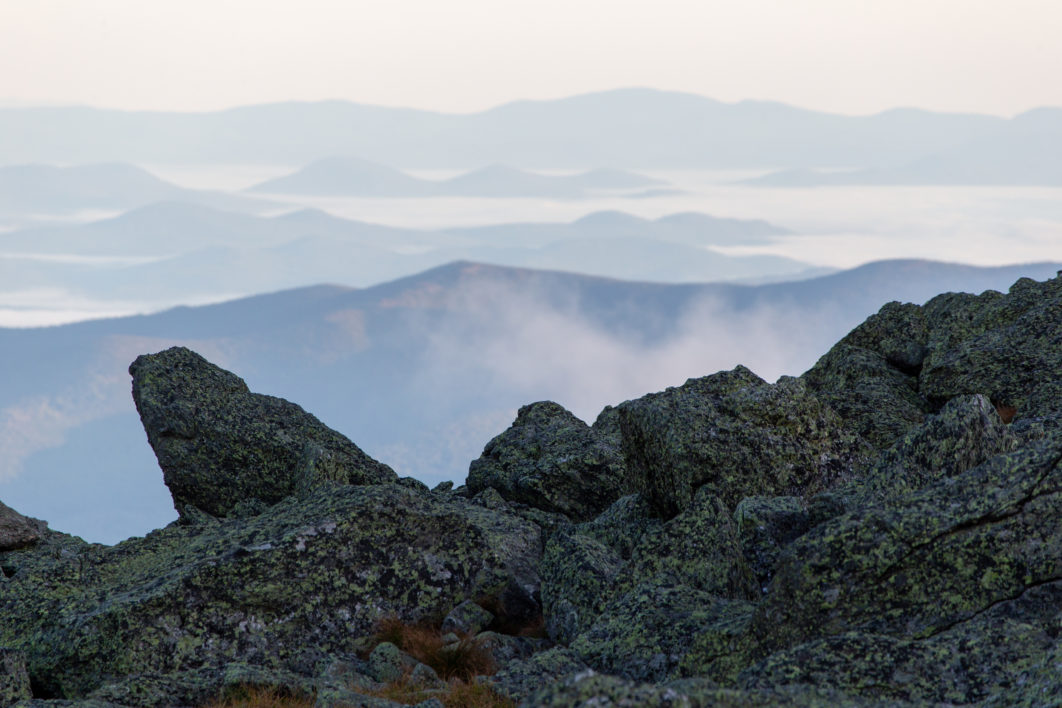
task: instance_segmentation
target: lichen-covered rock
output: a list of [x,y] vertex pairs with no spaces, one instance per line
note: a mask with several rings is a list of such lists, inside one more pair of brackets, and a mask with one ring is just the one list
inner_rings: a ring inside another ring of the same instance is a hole
[[955,476],[982,463],[999,454],[1015,449],[1019,442],[1003,422],[994,405],[984,395],[958,396],[948,402],[938,414],[930,416],[922,425],[914,428],[882,455],[877,464],[859,483],[859,503],[869,503],[897,499],[942,478]]
[[915,639],[934,635],[996,604],[1022,595],[1038,585],[1062,578],[1062,448],[1062,437],[1054,437],[993,459],[958,476],[943,479],[903,499],[903,504],[866,507],[815,527],[792,544],[781,560],[768,594],[756,616],[752,633],[759,638],[758,657],[811,640],[852,631]]
[[382,683],[388,683],[396,681],[405,673],[411,670],[418,662],[414,658],[403,652],[395,645],[389,642],[382,642],[373,649],[368,658],[368,670],[371,677]]
[[637,683],[614,676],[600,674],[593,671],[586,671],[541,689],[521,705],[531,707],[553,706],[557,708],[610,706],[635,708],[645,707],[694,708],[695,704],[685,695],[671,688]]
[[733,685],[740,671],[747,667],[747,652],[751,639],[749,632],[756,606],[753,602],[737,600],[718,600],[713,602],[710,614],[689,639],[684,655],[673,675],[684,677],[695,677],[710,680],[717,685]]
[[184,347],[175,347],[156,354],[139,356],[131,365],[134,401],[179,513],[187,520],[196,518],[196,509],[218,517],[254,514],[296,492],[308,490],[325,481],[352,484],[371,484],[396,481],[393,470],[369,457],[347,438],[327,427],[296,404],[270,396],[251,393],[241,378],[216,366]]
[[981,705],[985,708],[1038,708],[1042,706],[1055,706],[1062,705],[1062,683],[1059,679],[1062,674],[1062,641],[1057,643],[1037,662],[1029,666],[1023,674],[1010,685],[995,690]]
[[566,644],[593,623],[615,591],[618,577],[624,565],[622,559],[612,550],[593,538],[582,534],[561,531],[550,537],[545,547],[541,569],[542,584],[541,588],[543,611],[549,636],[555,641]]
[[801,377],[813,391],[841,416],[847,426],[878,449],[887,448],[911,428],[921,422],[931,405],[918,392],[918,376],[928,351],[929,329],[922,307],[891,301],[844,337],[806,373]]
[[734,515],[742,553],[749,569],[755,577],[758,589],[765,593],[781,551],[791,542],[806,532],[810,526],[810,517],[801,498],[791,496],[773,497],[754,496],[743,499],[735,509]]
[[195,706],[208,704],[233,692],[240,692],[250,687],[282,690],[286,694],[304,697],[312,696],[317,688],[314,679],[278,669],[235,662],[228,664],[174,672],[167,674],[139,673],[100,687],[89,694],[88,700],[106,702],[134,708],[168,708],[174,706]]
[[548,400],[521,407],[511,428],[489,441],[480,457],[471,463],[466,484],[473,495],[487,488],[496,489],[504,498],[544,510],[563,514],[574,520],[586,520],[604,509],[622,494],[623,468],[619,450],[606,439],[601,438],[587,425],[561,406]]
[[23,699],[31,699],[31,691],[30,680],[26,668],[25,656],[22,652],[0,647],[0,706],[9,706]]
[[458,601],[500,592],[515,574],[537,566],[541,545],[540,530],[522,519],[457,500],[445,501],[395,485],[323,486],[303,498],[290,497],[257,517],[228,520],[208,526],[175,525],[109,548],[74,542],[56,534],[29,550],[3,553],[0,562],[13,573],[0,587],[0,644],[24,651],[33,682],[54,695],[81,696],[103,684],[137,673],[163,673],[243,660],[312,676],[323,657],[354,652],[355,639],[370,632],[377,619],[393,614],[409,622],[441,617]]
[[489,625],[494,619],[494,615],[471,600],[466,600],[449,612],[444,619],[441,625],[442,632],[458,632],[468,635],[473,635],[477,634]]
[[476,645],[490,653],[496,667],[500,670],[515,661],[525,659],[538,652],[548,648],[553,645],[548,639],[544,638],[503,634],[492,631],[484,631],[475,636]]
[[1029,670],[1043,662],[1058,642],[1050,622],[1062,600],[1062,581],[1034,587],[1016,599],[1006,601],[925,639],[904,639],[883,635],[848,632],[815,640],[773,654],[740,674],[739,683],[745,688],[766,688],[783,683],[831,687],[853,696],[894,698],[920,704],[941,703],[967,705],[1018,687]]
[[22,548],[38,542],[41,538],[47,526],[45,522],[22,515],[13,509],[0,502],[0,552]]
[[919,378],[921,394],[932,400],[945,401],[957,395],[983,393],[995,403],[1013,409],[1017,418],[1042,416],[1062,409],[1057,395],[1041,396],[1039,388],[1047,386],[1054,392],[1062,376],[1062,277],[1043,282],[1021,279],[1012,286],[1006,296],[990,291],[978,296],[951,293],[936,297],[923,307],[930,330],[928,353]]
[[653,510],[642,495],[632,494],[620,498],[607,509],[590,521],[575,526],[579,533],[594,538],[617,553],[622,560],[629,560],[634,549],[644,534],[653,529],[660,527],[662,522],[653,515]]
[[495,674],[487,679],[492,687],[502,695],[516,701],[521,701],[546,685],[552,684],[563,678],[586,670],[586,665],[576,654],[566,647],[556,647],[534,654],[528,658],[510,662]]
[[718,631],[721,619],[730,616],[735,601],[721,600],[709,594],[675,582],[672,578],[662,576],[638,585],[610,602],[592,626],[569,645],[579,658],[596,670],[640,681],[661,681],[675,674],[690,647],[691,638],[703,633]]
[[824,708],[898,708],[915,705],[893,701],[853,698],[827,688],[781,685],[769,689],[741,690],[722,688],[703,682],[686,680],[670,682],[663,685],[640,683],[592,671],[584,671],[541,689],[522,703],[521,708],[536,708],[543,705],[561,708]]
[[731,509],[747,495],[805,495],[826,489],[861,465],[866,451],[865,443],[844,428],[836,414],[818,400],[800,380],[786,377],[770,385],[742,366],[730,371],[690,380],[682,386],[623,403],[618,407],[624,454],[633,487],[641,491],[660,517],[670,519],[689,505],[696,490],[705,485]]
[[842,418],[846,427],[879,450],[887,448],[914,426],[920,424],[930,409],[930,404],[917,391],[917,377],[890,365],[885,356],[873,350],[853,346],[842,339],[807,372],[801,376],[811,390]]
[[706,486],[696,492],[690,506],[669,521],[646,532],[635,547],[621,579],[624,588],[664,574],[683,584],[715,596],[736,599],[751,599],[759,596],[759,590],[744,557],[736,526],[730,512],[719,498],[710,493],[710,488]]

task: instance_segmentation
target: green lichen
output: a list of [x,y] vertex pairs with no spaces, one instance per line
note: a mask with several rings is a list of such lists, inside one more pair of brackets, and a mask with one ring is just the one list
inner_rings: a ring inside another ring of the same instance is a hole
[[467,483],[470,494],[475,494],[487,488],[494,488],[507,500],[524,503],[536,508],[565,515],[574,520],[587,520],[604,509],[621,495],[624,476],[622,461],[618,448],[557,403],[543,401],[522,407],[510,428],[487,443],[481,457],[471,463]]

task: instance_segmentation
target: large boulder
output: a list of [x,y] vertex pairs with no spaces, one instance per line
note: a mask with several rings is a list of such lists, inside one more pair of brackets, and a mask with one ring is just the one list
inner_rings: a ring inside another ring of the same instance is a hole
[[711,494],[708,487],[701,487],[688,508],[672,519],[645,532],[633,550],[619,587],[623,589],[663,574],[691,587],[718,597],[741,599],[758,598],[759,591],[743,554],[736,526],[730,512],[719,498]]
[[46,523],[40,520],[24,516],[0,501],[0,552],[22,548],[37,543],[45,532],[47,527]]
[[887,448],[912,427],[922,421],[931,406],[918,392],[918,376],[927,352],[928,328],[922,309],[916,305],[891,302],[844,337],[807,372],[801,377],[815,393],[842,417],[846,426],[878,449]]
[[581,632],[589,627],[600,614],[615,591],[624,562],[616,552],[593,537],[568,531],[562,531],[552,535],[546,543],[541,570],[542,581],[541,596],[547,631],[551,639],[567,644]]
[[989,291],[979,296],[950,293],[931,299],[923,308],[930,327],[928,353],[919,376],[920,392],[930,400],[944,401],[961,394],[984,394],[1017,420],[1062,413],[1062,316],[1062,276],[1043,282],[1021,279],[1014,284],[1007,295]]
[[733,370],[687,381],[684,385],[618,405],[623,449],[632,486],[642,493],[662,519],[670,519],[690,505],[695,491],[705,485],[731,509],[746,496],[808,495],[826,489],[865,465],[866,444],[843,426],[836,414],[814,396],[801,380],[785,377],[770,385],[741,365]]
[[912,429],[894,445],[883,453],[872,470],[858,482],[857,503],[874,503],[889,499],[895,499],[918,490],[939,479],[956,476],[1002,453],[1015,449],[1020,443],[1004,423],[994,405],[983,395],[957,396],[949,401],[939,413],[929,416],[924,423]]
[[592,428],[555,402],[544,401],[521,407],[511,428],[489,441],[480,457],[471,463],[466,484],[471,495],[492,487],[507,500],[524,503],[539,509],[563,514],[576,521],[589,519],[607,507],[622,494],[623,466],[619,450],[606,438],[599,436]]
[[483,508],[459,499],[445,500],[397,485],[323,485],[304,497],[290,497],[258,516],[197,525],[177,525],[109,547],[87,544],[55,533],[31,549],[2,554],[0,562],[10,576],[0,586],[0,644],[24,652],[34,685],[54,696],[82,696],[101,685],[138,674],[163,674],[234,662],[264,665],[312,676],[323,657],[354,653],[358,637],[370,633],[376,621],[391,614],[407,621],[439,620],[461,600],[496,596],[517,576],[537,566],[541,545],[540,528],[513,515]]
[[753,606],[744,600],[725,600],[675,581],[673,577],[664,574],[643,582],[611,600],[591,626],[571,643],[570,647],[581,659],[596,670],[636,680],[661,681],[678,673],[695,637],[703,637],[715,646],[725,646],[739,641],[746,631]]
[[156,354],[139,356],[130,366],[134,401],[179,513],[186,520],[195,519],[199,511],[218,517],[254,514],[296,492],[308,490],[321,483],[370,484],[395,481],[396,475],[389,467],[374,460],[344,436],[326,426],[296,404],[271,396],[251,393],[243,380],[184,347],[175,347]]

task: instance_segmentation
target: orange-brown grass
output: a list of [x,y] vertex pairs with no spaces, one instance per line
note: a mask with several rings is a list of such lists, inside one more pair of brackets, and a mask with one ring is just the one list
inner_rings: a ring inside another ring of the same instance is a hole
[[515,708],[515,703],[510,699],[500,694],[489,685],[456,680],[452,680],[443,691],[427,691],[411,683],[407,675],[403,678],[377,689],[354,688],[357,692],[376,697],[383,698],[407,705],[414,705],[432,697],[438,698],[446,708]]
[[1010,424],[1013,420],[1017,412],[1017,408],[1015,406],[996,403],[995,406],[998,414],[1004,424]]
[[313,698],[299,697],[281,689],[247,686],[228,689],[222,697],[208,704],[203,708],[312,708],[314,702]]
[[379,622],[374,636],[377,643],[390,642],[419,661],[433,668],[441,678],[468,680],[478,675],[492,675],[496,668],[491,653],[473,638],[463,637],[457,644],[445,645],[439,630],[434,628],[407,624],[394,617],[387,617]]

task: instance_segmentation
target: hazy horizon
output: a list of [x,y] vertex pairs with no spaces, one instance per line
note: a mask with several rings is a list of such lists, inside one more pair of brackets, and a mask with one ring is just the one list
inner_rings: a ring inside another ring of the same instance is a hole
[[956,0],[903,0],[880,8],[838,0],[811,0],[798,4],[777,0],[761,0],[725,5],[668,0],[652,4],[550,0],[521,8],[482,0],[457,0],[444,6],[425,0],[400,0],[367,8],[325,0],[300,3],[196,0],[162,6],[127,0],[51,0],[9,7],[0,26],[0,63],[21,68],[0,76],[0,99],[22,103],[71,103],[133,109],[204,110],[285,100],[345,99],[370,104],[470,113],[519,99],[548,99],[627,86],[647,86],[711,96],[720,100],[767,99],[840,114],[867,115],[898,106],[918,106],[937,111],[1015,115],[1038,105],[1062,105],[1062,86],[1052,80],[1051,67],[1062,66],[1062,46],[1056,40],[1062,8],[1046,0],[1016,0],[1004,5]]

